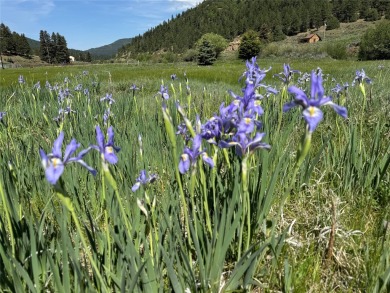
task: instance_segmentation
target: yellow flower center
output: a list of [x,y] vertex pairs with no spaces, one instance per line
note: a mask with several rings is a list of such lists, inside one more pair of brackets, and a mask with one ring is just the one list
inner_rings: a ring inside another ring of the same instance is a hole
[[113,153],[113,151],[114,151],[112,146],[106,146],[105,149],[107,153]]
[[52,157],[51,162],[54,168],[56,168],[58,164],[62,163],[61,162],[61,160],[57,158],[53,158]]
[[309,114],[311,117],[315,116],[316,108],[312,106],[311,106],[308,108]]

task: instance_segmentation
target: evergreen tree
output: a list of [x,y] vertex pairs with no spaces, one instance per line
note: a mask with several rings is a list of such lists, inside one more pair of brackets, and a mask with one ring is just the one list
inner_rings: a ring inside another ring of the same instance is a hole
[[50,52],[51,40],[49,34],[45,31],[41,30],[40,33],[40,46],[39,55],[42,61],[46,62],[51,63],[51,57]]
[[11,53],[15,46],[14,47],[14,42],[12,33],[8,26],[7,26],[2,23],[1,22],[0,29],[0,42],[1,52],[3,53],[7,52]]
[[31,48],[29,44],[27,39],[24,34],[21,34],[20,39],[20,53],[21,55],[30,56],[31,52]]
[[258,35],[255,31],[251,30],[249,30],[242,36],[241,41],[239,48],[239,58],[242,59],[246,60],[250,59],[250,58],[258,55],[261,51],[261,43]]
[[92,57],[90,53],[91,52],[87,52],[86,56],[86,60],[84,61],[88,62],[92,62]]
[[67,47],[67,43],[64,36],[60,35],[57,33],[56,37],[57,43],[56,58],[58,63],[68,63],[70,62],[69,57],[69,51]]
[[385,19],[390,20],[390,3],[389,3],[385,12]]
[[51,35],[50,41],[49,44],[49,51],[51,63],[58,63],[57,55],[58,45],[58,33],[56,34],[53,32]]
[[198,51],[199,49],[198,58],[198,64],[201,65],[211,65],[215,62],[216,58],[216,51],[214,47],[206,40],[204,40],[202,44],[199,46]]

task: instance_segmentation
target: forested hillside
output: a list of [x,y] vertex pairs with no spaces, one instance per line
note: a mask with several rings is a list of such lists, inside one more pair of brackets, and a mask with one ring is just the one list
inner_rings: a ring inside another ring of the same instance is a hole
[[92,48],[85,51],[89,52],[92,55],[96,57],[100,57],[101,59],[105,59],[113,56],[117,53],[118,49],[125,45],[126,45],[131,42],[131,38],[123,38],[125,39],[120,39],[110,44],[102,46],[96,48]]
[[353,22],[360,18],[368,20],[376,20],[385,14],[390,15],[390,1],[386,0],[206,0],[196,7],[186,11],[134,38],[130,44],[122,47],[119,51],[119,55],[126,55],[144,52],[153,52],[164,50],[180,53],[192,48],[194,44],[203,34],[211,32],[218,34],[229,40],[251,29],[259,33],[260,38],[265,42],[281,40],[286,36],[292,35],[322,26],[326,23],[328,30],[339,26],[339,22]]

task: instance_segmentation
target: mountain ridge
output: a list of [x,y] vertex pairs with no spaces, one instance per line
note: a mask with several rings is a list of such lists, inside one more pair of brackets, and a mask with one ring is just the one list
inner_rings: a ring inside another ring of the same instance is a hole
[[[128,44],[132,42],[132,38],[123,38],[115,41],[109,44],[84,50],[75,49],[73,48],[69,48],[70,51],[74,52],[85,53],[89,52],[92,56],[97,57],[105,57],[107,58],[114,57],[117,53],[119,49]],[[26,37],[31,49],[34,51],[35,50],[39,50],[40,46],[40,41],[36,40]]]

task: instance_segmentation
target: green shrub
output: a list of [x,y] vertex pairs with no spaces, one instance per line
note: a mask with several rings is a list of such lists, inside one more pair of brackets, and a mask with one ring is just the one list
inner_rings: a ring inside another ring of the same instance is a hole
[[258,55],[261,51],[261,42],[257,32],[253,31],[254,30],[250,30],[245,33],[244,33],[242,37],[241,42],[239,49],[239,58],[242,59],[246,60],[250,59],[250,58]]
[[193,62],[197,60],[199,52],[197,51],[199,50],[193,49],[189,49],[183,54],[182,59],[183,57],[183,61],[188,62]]
[[206,41],[210,43],[214,48],[216,53],[216,58],[218,58],[221,52],[227,47],[228,43],[226,39],[220,35],[213,33],[205,33],[196,43],[196,48],[198,48],[198,51],[201,46],[202,46],[204,41]]
[[327,23],[326,30],[332,30],[340,27],[340,23],[338,19],[334,16],[330,16],[328,20],[327,19]]
[[367,21],[375,21],[380,19],[380,16],[377,10],[378,9],[373,8],[369,8],[371,9],[368,9],[365,19]]
[[363,60],[371,60],[390,59],[390,21],[386,20],[382,20],[377,26],[366,31],[361,40],[359,52],[359,58]]
[[332,58],[335,59],[340,60],[347,59],[347,52],[345,44],[340,42],[336,42],[334,43],[328,43],[325,48],[326,53]]

